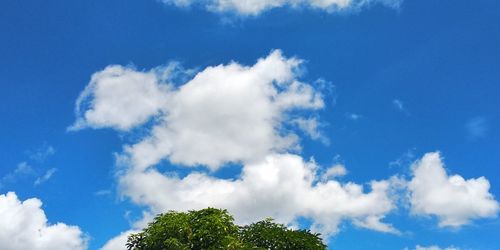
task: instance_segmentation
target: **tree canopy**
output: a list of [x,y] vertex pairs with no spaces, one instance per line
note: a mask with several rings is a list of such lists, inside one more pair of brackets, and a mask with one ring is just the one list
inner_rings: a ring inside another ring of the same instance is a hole
[[326,246],[322,241],[319,234],[312,233],[308,230],[294,230],[268,219],[240,227],[234,223],[234,218],[224,209],[206,208],[201,210],[182,212],[171,211],[157,216],[147,227],[137,234],[133,234],[128,237],[127,250],[214,250],[218,249],[239,250],[276,250],[280,249],[295,250],[325,250]]

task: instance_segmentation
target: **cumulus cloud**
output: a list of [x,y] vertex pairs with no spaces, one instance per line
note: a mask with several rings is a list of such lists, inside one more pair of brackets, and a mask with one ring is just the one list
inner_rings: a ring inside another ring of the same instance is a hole
[[159,75],[153,70],[146,72],[140,72],[130,67],[125,67],[117,65],[107,67],[103,70],[94,74],[91,78],[90,82],[77,99],[75,111],[77,118],[76,122],[68,129],[76,130],[88,127],[95,128],[103,128],[107,127],[122,130],[128,130],[145,122],[160,111],[166,100],[169,86],[159,82]]
[[412,212],[417,215],[431,215],[436,216],[439,220],[439,226],[444,227],[459,227],[470,222],[471,220],[480,218],[495,217],[499,209],[499,205],[492,195],[489,191],[490,187],[489,181],[485,178],[481,177],[474,179],[465,179],[461,176],[457,175],[448,176],[439,152],[425,154],[422,158],[413,165],[413,177],[409,183],[408,188],[410,192],[410,200]]
[[397,232],[392,226],[380,221],[395,207],[390,194],[390,181],[371,181],[370,186],[371,191],[365,191],[362,185],[349,182],[344,184],[333,180],[326,180],[318,181],[319,177],[316,172],[318,166],[312,161],[304,161],[300,156],[288,154],[276,154],[268,156],[261,162],[245,165],[242,170],[241,177],[234,179],[218,179],[202,172],[193,172],[182,178],[172,174],[163,174],[155,169],[149,169],[145,171],[132,170],[119,178],[120,188],[123,194],[131,198],[135,203],[149,206],[154,213],[170,210],[202,209],[209,206],[226,208],[233,214],[239,223],[247,223],[268,217],[272,217],[286,224],[291,223],[299,217],[311,218],[314,222],[314,229],[328,235],[337,232],[339,223],[345,219],[354,221],[359,226],[385,232]]
[[151,133],[136,144],[126,146],[122,157],[127,158],[136,168],[147,168],[166,158],[174,163],[191,166],[196,165],[204,165],[214,169],[225,163],[232,162],[246,162],[261,158],[270,153],[299,149],[298,136],[294,133],[283,129],[284,125],[291,122],[287,114],[294,110],[313,110],[322,108],[324,104],[322,96],[312,85],[299,81],[301,60],[294,58],[284,58],[280,50],[276,50],[265,58],[260,59],[252,66],[246,66],[233,62],[229,64],[209,67],[198,73],[193,78],[177,87],[161,80],[167,72],[158,69],[142,72],[119,66],[111,66],[100,72],[96,73],[77,101],[77,120],[73,128],[77,129],[87,127],[97,128],[108,127],[120,130],[128,130],[156,116],[157,121],[151,129]]
[[108,241],[101,249],[102,250],[126,250],[126,245],[128,237],[131,234],[137,233],[140,231],[133,230],[129,230],[121,233],[117,236]]
[[134,225],[134,230],[124,232],[107,242],[102,250],[124,250],[127,236],[143,227],[153,214],[171,210],[183,211],[211,207],[220,207],[228,209],[235,217],[237,223],[245,224],[273,216],[278,222],[290,225],[296,224],[297,219],[303,217],[311,219],[313,223],[311,229],[316,232],[320,232],[326,237],[338,232],[340,223],[350,221],[356,226],[381,232],[399,234],[398,230],[383,220],[396,206],[393,194],[394,179],[370,182],[368,191],[362,185],[350,182],[344,183],[329,179],[346,173],[345,167],[338,164],[325,173],[330,178],[324,178],[319,173],[320,168],[313,160],[305,161],[299,156],[290,154],[274,154],[266,157],[263,161],[243,166],[241,176],[235,179],[219,179],[202,172],[192,172],[183,178],[174,173],[162,173],[153,168],[143,170],[131,169],[119,177],[119,185],[122,195],[129,197],[135,203],[149,207],[150,211],[145,214],[145,218]]
[[87,249],[85,237],[79,228],[75,226],[69,226],[64,223],[48,224],[47,219],[44,212],[41,208],[42,202],[35,198],[20,201],[14,192],[0,195],[0,245],[3,250],[22,250],[26,249],[35,250],[65,250],[69,249],[80,250]]
[[[145,206],[151,214],[172,210],[202,209],[208,206],[226,208],[234,215],[238,223],[248,223],[268,217],[289,225],[304,217],[312,220],[312,230],[328,235],[337,233],[341,222],[348,221],[357,226],[387,233],[400,233],[390,224],[383,219],[396,207],[397,199],[395,189],[401,188],[403,181],[408,188],[412,213],[419,215],[434,215],[439,218],[441,226],[459,226],[473,219],[495,216],[498,210],[498,204],[489,192],[489,182],[484,178],[465,180],[459,176],[447,176],[438,153],[430,153],[414,164],[412,179],[408,182],[395,178],[370,182],[367,189],[363,184],[339,181],[336,177],[346,175],[347,169],[339,164],[323,171],[313,160],[307,161],[297,154],[301,148],[297,128],[313,138],[321,138],[318,128],[319,122],[313,112],[324,107],[324,97],[318,88],[301,80],[302,59],[285,57],[277,49],[251,66],[233,63],[208,67],[174,85],[169,78],[177,73],[169,67],[160,67],[144,72],[130,67],[112,66],[94,74],[89,84],[78,98],[76,106],[77,119],[71,129],[94,128],[110,128],[120,131],[130,131],[137,127],[148,127],[135,144],[124,145],[123,152],[117,154],[117,164],[122,167],[117,175],[121,196],[130,198],[134,203]],[[210,171],[199,168],[182,176],[154,167],[164,159],[182,166],[206,166]],[[241,174],[231,179],[215,178],[213,172],[226,163],[242,164]],[[128,231],[104,245],[106,250],[123,245]]]
[[244,1],[238,0],[162,0],[162,2],[182,7],[193,5],[200,5],[213,12],[226,13],[230,12],[245,16],[255,16],[271,9],[284,7],[320,9],[329,12],[333,12],[351,10],[358,10],[364,7],[375,4],[379,4],[393,8],[398,8],[402,2],[402,0],[248,0]]
[[[150,129],[137,143],[124,146],[124,152],[117,154],[118,164],[123,167],[118,175],[120,193],[137,204],[147,206],[152,214],[173,210],[201,209],[209,206],[227,208],[240,224],[271,217],[290,225],[302,216],[313,220],[313,229],[328,235],[336,233],[341,221],[350,221],[357,226],[383,232],[398,233],[396,229],[383,221],[386,215],[395,208],[390,181],[370,181],[368,190],[362,185],[350,182],[342,183],[332,178],[346,174],[344,166],[336,166],[324,172],[312,161],[304,161],[300,156],[291,154],[301,149],[296,129],[302,130],[314,139],[321,139],[322,135],[318,131],[319,122],[311,112],[324,107],[323,95],[312,85],[300,80],[302,59],[284,57],[280,50],[275,50],[249,67],[235,62],[206,68],[181,84],[174,84],[166,80],[171,72],[158,68],[148,71],[138,71],[129,67],[111,66],[95,74],[77,101],[77,120],[73,129],[106,127],[121,131],[128,131],[147,123]],[[189,166],[200,165],[215,170],[226,163],[240,163],[242,167],[241,175],[232,179],[220,179],[213,177],[212,172],[193,171],[182,177],[173,172],[161,172],[155,165],[165,159],[175,163]],[[128,231],[104,245],[104,249],[114,249],[124,244]]]

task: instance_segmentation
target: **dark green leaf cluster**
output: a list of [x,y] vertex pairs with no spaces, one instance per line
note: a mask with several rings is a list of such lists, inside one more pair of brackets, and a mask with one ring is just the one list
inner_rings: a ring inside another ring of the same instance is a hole
[[167,213],[158,215],[142,232],[128,236],[127,250],[217,250],[221,249],[234,250],[276,250],[280,249],[299,250],[309,249],[312,250],[322,250],[326,249],[319,235],[305,230],[292,230],[285,227],[284,225],[275,223],[270,219],[240,227],[234,224],[234,218],[225,210],[212,208],[208,208],[196,211],[182,212],[171,211]]
[[241,228],[240,233],[241,240],[264,249],[273,249],[302,250],[306,249],[309,250],[322,250],[326,249],[326,245],[322,241],[319,234],[312,233],[308,230],[294,230],[286,228],[285,225],[274,223],[272,219],[267,219]]

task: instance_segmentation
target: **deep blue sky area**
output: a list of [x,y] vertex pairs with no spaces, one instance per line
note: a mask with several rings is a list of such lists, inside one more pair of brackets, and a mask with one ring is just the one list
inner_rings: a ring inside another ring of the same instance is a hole
[[[0,195],[13,190],[21,200],[38,197],[50,223],[62,222],[78,226],[90,237],[88,249],[100,249],[109,239],[130,228],[131,223],[140,218],[144,208],[121,196],[117,190],[115,158],[113,153],[121,152],[123,143],[137,141],[134,135],[109,129],[87,129],[69,133],[66,128],[75,122],[75,101],[94,73],[110,65],[132,65],[139,70],[147,70],[176,60],[186,68],[200,69],[233,61],[250,66],[274,49],[281,49],[286,57],[297,57],[305,60],[302,80],[313,83],[320,78],[330,84],[331,93],[327,95],[326,107],[317,114],[324,126],[320,128],[331,143],[326,144],[303,137],[301,154],[305,160],[313,157],[319,165],[327,167],[340,161],[349,171],[340,181],[364,184],[394,175],[410,177],[410,164],[428,152],[441,151],[448,173],[461,175],[466,179],[484,176],[490,183],[490,193],[499,198],[500,192],[500,2],[492,0],[464,1],[405,0],[399,9],[376,5],[353,12],[330,13],[319,9],[301,8],[274,8],[257,16],[243,17],[232,14],[210,12],[199,6],[181,8],[154,0],[24,1],[6,0],[0,2],[0,178],[13,172],[21,162],[27,162],[39,176],[52,168],[58,169],[50,179],[39,185],[33,185],[36,175],[28,175],[6,181],[0,187]],[[496,218],[477,219],[458,229],[440,228],[434,216],[413,216],[403,204],[385,219],[401,231],[401,235],[388,234],[359,228],[346,221],[340,225],[340,231],[330,239],[331,249],[413,249],[417,245],[455,246],[460,249],[500,249],[500,220]],[[238,176],[238,165],[223,168],[212,174],[228,178]],[[35,159],[31,153],[51,146],[55,152],[44,159]],[[183,169],[163,161],[163,168]],[[402,164],[393,164],[398,158]]]

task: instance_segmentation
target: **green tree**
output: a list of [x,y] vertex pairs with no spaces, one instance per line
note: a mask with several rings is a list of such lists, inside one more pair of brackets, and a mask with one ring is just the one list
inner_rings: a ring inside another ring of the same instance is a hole
[[127,250],[216,250],[220,249],[235,250],[271,250],[278,249],[301,250],[305,249],[316,250],[324,250],[326,247],[318,234],[314,234],[306,230],[292,230],[287,228],[281,224],[274,223],[271,218],[245,226],[238,226],[234,224],[234,218],[225,210],[212,208],[208,208],[196,211],[182,212],[171,211],[167,213],[158,215],[142,232],[128,236]]
[[267,219],[265,220],[241,227],[240,232],[240,239],[245,242],[263,249],[276,249],[299,250],[322,250],[326,249],[326,245],[322,241],[319,234],[314,234],[307,230],[294,230],[286,228],[285,225],[274,223],[272,219]]

